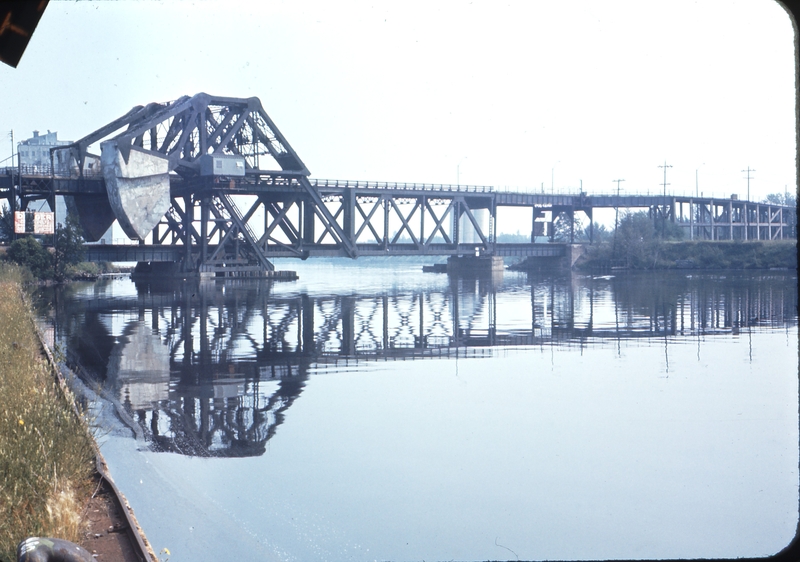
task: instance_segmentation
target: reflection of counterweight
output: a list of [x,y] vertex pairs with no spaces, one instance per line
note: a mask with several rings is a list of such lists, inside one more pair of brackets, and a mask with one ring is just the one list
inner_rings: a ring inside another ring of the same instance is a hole
[[283,423],[285,413],[302,391],[307,379],[307,367],[282,366],[278,365],[267,367],[250,364],[232,364],[228,366],[221,366],[217,375],[198,377],[196,372],[186,370],[171,386],[168,400],[151,410],[138,410],[138,421],[155,450],[175,452],[195,456],[254,456],[263,454],[267,441],[273,437],[278,427]]
[[157,406],[160,402],[168,399],[170,374],[169,369],[169,350],[143,321],[133,321],[128,323],[119,342],[112,348],[108,363],[107,374],[108,383],[119,389],[121,402],[131,410],[151,409]]

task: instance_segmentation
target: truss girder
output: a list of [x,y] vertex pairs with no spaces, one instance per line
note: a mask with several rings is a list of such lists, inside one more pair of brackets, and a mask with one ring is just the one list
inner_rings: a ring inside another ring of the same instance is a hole
[[369,228],[373,236],[376,243],[383,244],[384,240],[375,229],[371,222],[372,218],[379,209],[382,209],[385,204],[385,200],[379,197],[374,201],[369,213],[365,213],[361,204],[358,199],[356,199],[355,206],[362,218],[362,223],[355,235],[355,240],[358,240],[365,228]]
[[440,232],[446,244],[451,244],[452,241],[444,229],[442,225],[453,209],[455,204],[451,201],[448,205],[441,218],[437,218],[435,213],[432,208],[429,201],[426,200],[425,205],[434,221],[434,229],[424,244],[427,246],[431,244],[437,232]]
[[[173,197],[170,210],[153,232],[153,244],[191,245],[185,253],[187,262],[217,268],[233,266],[271,268],[270,256],[348,255],[347,248],[361,248],[370,255],[378,248],[394,253],[446,253],[456,255],[481,245],[485,251],[492,251],[493,245],[478,221],[468,198],[421,195],[417,196],[364,193],[316,193],[323,206],[318,205],[302,191],[277,193],[269,192],[259,193],[245,204],[225,189],[215,188],[210,191]],[[454,224],[461,219],[475,231],[477,240],[465,246],[462,231]],[[200,212],[190,207],[201,206]]]
[[[222,267],[232,263],[272,270],[267,258],[276,247],[304,258],[312,252],[357,257],[361,248],[408,252],[459,251],[467,238],[461,230],[471,228],[485,251],[494,252],[493,237],[497,206],[535,206],[575,211],[614,206],[649,207],[652,217],[679,223],[686,228],[683,212],[678,219],[675,206],[688,204],[693,218],[688,227],[700,237],[783,237],[789,225],[781,207],[737,200],[664,196],[579,196],[526,193],[495,193],[491,188],[370,182],[309,181],[309,171],[256,98],[219,97],[201,93],[168,102],[135,106],[125,114],[74,143],[51,150],[65,151],[69,158],[59,158],[59,162],[69,162],[71,172],[43,177],[21,177],[17,188],[11,176],[7,195],[14,209],[26,207],[32,199],[52,199],[57,195],[103,197],[106,189],[103,177],[85,171],[90,148],[102,142],[113,141],[123,159],[128,163],[132,148],[164,157],[168,161],[171,207],[151,234],[153,243],[186,244],[185,261]],[[201,158],[207,155],[241,156],[245,164],[244,176],[233,178],[201,174]],[[232,197],[241,194],[257,198],[242,214]],[[489,209],[489,231],[484,233],[475,211]],[[201,204],[200,222],[193,206]]]
[[243,155],[249,173],[262,173],[258,156],[270,156],[280,170],[307,175],[309,171],[264,110],[258,98],[236,98],[213,96],[201,93],[191,97],[185,96],[171,102],[137,106],[123,116],[72,144],[55,150],[67,150],[77,164],[79,173],[83,175],[84,163],[90,146],[103,141],[114,140],[126,162],[132,146],[145,147],[145,140],[149,135],[149,150],[168,157],[170,170],[187,177],[199,174],[199,157],[209,154]]
[[305,190],[305,192],[314,208],[315,213],[321,221],[326,232],[330,232],[338,244],[341,244],[347,256],[353,258],[357,257],[358,253],[355,242],[348,237],[342,227],[328,209],[319,192],[310,183],[307,177],[299,177],[298,181]]
[[247,244],[247,247],[253,251],[259,264],[267,270],[271,271],[275,268],[268,260],[256,240],[252,231],[246,222],[242,218],[236,205],[233,203],[228,195],[222,194],[219,198],[219,200],[225,208],[229,214],[230,219],[237,230]]
[[420,206],[420,201],[415,201],[411,211],[406,215],[404,215],[393,197],[390,201],[391,206],[394,210],[397,216],[401,221],[402,225],[393,238],[391,242],[394,245],[402,235],[403,231],[407,232],[412,241],[415,246],[420,247],[420,243],[409,223],[415,212]]

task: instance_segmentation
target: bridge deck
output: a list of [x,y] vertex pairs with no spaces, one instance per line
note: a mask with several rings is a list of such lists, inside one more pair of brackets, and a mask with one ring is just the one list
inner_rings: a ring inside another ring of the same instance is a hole
[[[228,267],[272,269],[268,259],[294,257],[429,256],[493,255],[503,257],[564,257],[564,244],[494,244],[497,234],[497,209],[503,207],[530,208],[536,236],[553,233],[553,222],[561,212],[569,219],[582,210],[591,221],[593,208],[648,208],[653,220],[668,220],[683,228],[687,239],[776,239],[788,237],[794,227],[794,208],[740,200],[676,195],[624,195],[503,191],[488,186],[309,179],[302,172],[249,170],[243,177],[169,175],[172,207],[147,237],[148,245],[92,245],[87,248],[88,261],[173,262],[187,258],[186,241],[191,238],[194,266],[209,257],[212,267]],[[0,197],[17,200],[23,209],[32,201],[60,195],[75,197],[85,231],[95,215],[100,217],[107,187],[101,174],[80,177],[52,176],[43,171],[0,168]],[[230,197],[238,195],[254,196],[242,211]],[[89,239],[98,240],[113,220],[113,213],[106,223]],[[480,209],[489,210],[489,228],[479,215]],[[218,251],[218,244],[227,244],[224,251]],[[254,225],[256,215],[265,221]]]
[[[580,208],[646,208],[651,206],[690,202],[700,205],[725,204],[729,202],[735,206],[755,205],[792,209],[786,206],[728,197],[699,197],[683,194],[632,194],[628,195],[573,193],[541,193],[525,190],[515,191],[498,189],[490,186],[320,179],[310,179],[310,183],[321,196],[340,195],[350,189],[358,196],[365,197],[381,195],[400,197],[430,197],[438,194],[449,197],[455,195],[478,198],[490,198],[496,206],[563,206]],[[301,194],[305,192],[296,181],[298,174],[275,171],[250,174],[220,183],[217,178],[198,178],[194,180],[186,180],[177,175],[171,175],[171,188],[174,196],[179,196],[188,191],[203,189],[219,189],[232,194],[260,195],[265,193],[284,194]],[[102,194],[106,192],[104,179],[99,173],[82,177],[62,175],[51,176],[44,170],[39,171],[27,170],[22,175],[23,194],[62,195],[75,195]],[[11,187],[21,182],[17,168],[0,168],[0,198],[8,197]]]
[[[122,245],[100,244],[85,245],[87,261],[102,262],[175,262],[184,257],[186,248],[182,245],[160,244]],[[433,244],[423,249],[411,244],[390,244],[387,249],[378,245],[358,244],[359,256],[450,256],[474,254],[476,248],[482,248],[481,244],[461,244],[457,245]],[[492,244],[493,255],[504,257],[561,257],[565,255],[566,244]],[[321,244],[303,246],[309,257],[348,257],[343,249]],[[268,258],[298,258],[297,252],[278,246],[269,246],[265,253]],[[213,253],[218,247],[214,245],[208,245],[208,252]]]

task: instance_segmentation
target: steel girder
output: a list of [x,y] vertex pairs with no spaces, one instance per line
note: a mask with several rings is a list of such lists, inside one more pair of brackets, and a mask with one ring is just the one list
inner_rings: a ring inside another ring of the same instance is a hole
[[[496,250],[492,232],[486,232],[474,212],[479,208],[490,208],[491,199],[476,201],[457,193],[443,194],[377,194],[373,191],[360,192],[350,189],[320,193],[318,205],[300,189],[280,188],[261,190],[244,198],[238,190],[218,187],[183,190],[183,195],[173,196],[171,208],[153,231],[149,242],[155,245],[180,245],[185,267],[221,272],[234,265],[271,270],[270,256],[289,256],[304,259],[310,256],[349,256],[346,244],[359,252],[374,256],[376,250],[384,255],[441,254],[455,255],[474,252],[477,246],[484,253]],[[471,239],[464,238],[464,227],[475,233]]]
[[[246,180],[256,184],[275,182],[291,184],[300,188],[314,209],[315,214],[347,256],[356,257],[357,249],[333,218],[308,180],[309,171],[264,110],[259,99],[254,97],[245,99],[213,96],[201,93],[191,97],[186,96],[171,102],[136,106],[124,115],[72,144],[52,149],[64,153],[62,160],[70,163],[68,172],[79,182],[85,178],[89,160],[100,158],[88,152],[91,146],[101,142],[113,141],[126,163],[133,148],[167,158],[170,175],[190,182],[201,175],[202,157],[208,155],[241,156],[244,160]],[[248,264],[268,270],[273,269],[261,251],[258,241],[232,201],[224,194],[216,193],[213,199],[215,220],[226,220],[225,234],[247,247]],[[175,238],[191,244],[192,237],[187,237],[187,230],[177,226],[179,211],[173,206],[164,219]],[[90,212],[108,214],[103,201],[94,201]],[[89,211],[78,203],[77,209],[85,214]],[[237,251],[237,263],[241,264],[242,253]],[[82,221],[88,225],[90,218],[85,216]],[[209,259],[219,259],[219,254]],[[160,237],[156,231],[154,238]]]
[[200,157],[207,154],[241,155],[245,158],[247,173],[259,174],[271,169],[262,164],[277,165],[273,170],[308,175],[308,170],[264,110],[259,99],[255,97],[245,99],[213,96],[201,93],[191,97],[184,96],[175,101],[134,107],[126,114],[75,142],[50,151],[66,151],[78,174],[83,176],[87,157],[92,156],[88,151],[89,147],[102,141],[114,140],[126,160],[133,145],[169,158],[169,169],[185,177],[199,175]]
[[[477,204],[459,192],[417,193],[377,192],[373,190],[344,189],[322,191],[323,202],[333,207],[332,213],[335,220],[340,221],[345,232],[355,244],[362,245],[368,244],[381,246],[388,251],[398,244],[412,244],[418,253],[426,254],[434,244],[440,249],[442,244],[456,248],[465,241],[459,223],[462,216],[473,230],[478,240],[477,244],[485,251],[491,251],[493,233],[484,231],[474,213],[478,208],[491,208],[491,196],[486,196]],[[317,244],[322,244],[330,230],[326,229],[314,239]]]

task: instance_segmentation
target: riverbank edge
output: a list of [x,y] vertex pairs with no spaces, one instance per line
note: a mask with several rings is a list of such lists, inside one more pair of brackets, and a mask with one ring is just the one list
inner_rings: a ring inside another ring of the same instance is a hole
[[[98,488],[105,482],[109,487],[114,502],[127,523],[126,533],[137,556],[141,561],[160,562],[152,548],[136,518],[133,510],[126,498],[113,481],[107,464],[91,431],[84,417],[80,415],[74,395],[62,371],[54,357],[32,315],[30,318],[31,326],[37,338],[46,361],[56,381],[58,386],[89,436],[95,452],[95,482]],[[23,290],[21,291],[22,297],[26,305],[30,305]],[[84,498],[88,502],[90,498]]]
[[[654,270],[709,271],[744,270],[750,271],[763,270],[797,270],[797,240],[751,241],[655,241],[632,248],[615,250],[612,241],[595,244],[582,244],[582,252],[571,267],[564,262],[559,268],[584,272],[619,270],[641,271]],[[543,263],[542,258],[527,258],[508,269],[525,271],[546,269],[556,267],[552,262]]]

